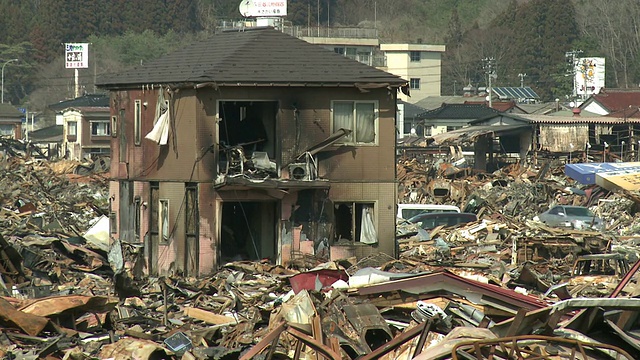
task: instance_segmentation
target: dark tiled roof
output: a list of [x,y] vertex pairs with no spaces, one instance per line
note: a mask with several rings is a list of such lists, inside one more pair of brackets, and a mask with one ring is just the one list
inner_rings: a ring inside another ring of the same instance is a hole
[[444,104],[440,107],[418,115],[418,118],[423,119],[478,119],[501,113],[499,111],[488,107],[482,104]]
[[74,99],[57,102],[59,103],[49,105],[49,108],[55,111],[61,111],[65,109],[70,108],[104,107],[109,108],[110,104],[108,95],[100,94],[88,94]]
[[[516,105],[514,101],[492,101],[491,108],[495,109],[501,112],[505,112],[512,109],[516,107]],[[465,101],[464,104],[476,104],[485,105],[483,106],[489,107],[489,102],[485,100],[486,101]]]
[[36,142],[44,140],[61,141],[63,136],[63,125],[54,125],[44,128],[43,128],[29,132],[29,138]]
[[3,103],[5,104],[0,104],[0,118],[3,119],[20,119],[24,117],[25,115],[19,110],[14,106],[8,103]]
[[129,87],[142,84],[195,83],[215,82],[219,85],[228,84],[256,84],[265,85],[274,84],[287,85],[322,84],[335,86],[339,84],[351,86],[356,83],[371,83],[401,85],[407,82],[399,77],[350,59],[326,49],[291,36],[271,28],[259,28],[251,30],[219,33],[206,40],[195,43],[183,49],[158,58],[143,65],[117,74],[107,75],[99,79],[98,86],[105,88]]
[[404,117],[407,118],[414,118],[418,115],[428,110],[416,105],[400,100],[397,100],[399,104],[404,104]]

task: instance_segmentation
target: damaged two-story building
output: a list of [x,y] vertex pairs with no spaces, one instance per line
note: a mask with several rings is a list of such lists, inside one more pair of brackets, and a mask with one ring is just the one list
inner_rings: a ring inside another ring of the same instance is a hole
[[395,256],[395,124],[397,91],[408,83],[399,77],[344,57],[271,28],[224,32],[125,72],[102,77],[99,87],[110,91],[111,125],[111,237],[126,242],[143,244],[146,272],[153,274],[176,272],[193,275],[210,273],[225,261],[237,259],[267,259],[281,264],[303,249],[327,258],[333,248],[361,257],[380,252]]

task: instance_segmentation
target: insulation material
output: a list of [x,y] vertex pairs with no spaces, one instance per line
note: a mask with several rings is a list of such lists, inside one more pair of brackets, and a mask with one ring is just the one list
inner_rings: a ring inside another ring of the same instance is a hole
[[571,151],[570,144],[586,144],[588,141],[588,124],[568,124],[566,125],[546,125],[540,127],[540,135],[539,140],[543,149],[554,152],[567,152]]

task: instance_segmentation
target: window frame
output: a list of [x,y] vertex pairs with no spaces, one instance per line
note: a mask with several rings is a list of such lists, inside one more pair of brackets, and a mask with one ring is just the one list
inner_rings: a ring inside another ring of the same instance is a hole
[[[78,130],[78,121],[76,120],[69,120],[71,121],[67,121],[67,136],[77,136]],[[72,128],[71,125],[73,123],[73,128],[74,130],[72,134],[70,130]]]
[[409,55],[410,61],[411,62],[420,62],[421,60],[421,51],[410,51]]
[[[92,138],[99,137],[107,137],[111,136],[111,121],[109,120],[91,120],[89,121],[90,125],[90,133]],[[100,134],[94,133],[94,125],[96,125],[97,124],[106,124],[107,128],[106,134]]]
[[[170,199],[164,198],[160,198],[158,201],[158,226],[159,244],[168,244],[170,241],[171,232],[170,225]],[[166,221],[166,230],[164,227]]]
[[136,99],[134,103],[134,145],[136,146],[140,146],[141,144],[141,128],[142,106],[142,102],[140,99]]
[[116,136],[117,138],[117,131],[118,117],[117,115],[113,115],[112,117],[111,115],[111,136],[115,138]]
[[[421,80],[421,78],[410,78],[410,89],[413,90],[420,90]],[[417,87],[416,85],[417,83]]]
[[[370,200],[342,200],[340,201],[334,201],[334,211],[341,204],[346,204],[351,206],[351,229],[352,239],[348,239],[340,238],[343,240],[349,241],[354,244],[357,243],[361,243],[360,238],[360,234],[356,235],[356,231],[358,227],[356,223],[356,206],[361,205],[369,205],[373,206],[373,219],[375,227],[376,232],[379,235],[378,201]],[[341,240],[336,237],[337,234],[335,232],[338,227],[335,223],[334,237],[336,241]],[[335,218],[335,212],[334,215]]]
[[[341,139],[334,144],[339,145],[368,146],[379,146],[379,119],[380,115],[379,106],[379,101],[375,100],[332,100],[330,109],[331,115],[331,132],[334,133],[339,129],[335,125],[335,103],[352,103],[353,107],[353,116],[351,140]],[[374,120],[374,140],[371,142],[357,142],[356,139],[356,130],[355,130],[357,118],[356,105],[359,104],[373,104]]]

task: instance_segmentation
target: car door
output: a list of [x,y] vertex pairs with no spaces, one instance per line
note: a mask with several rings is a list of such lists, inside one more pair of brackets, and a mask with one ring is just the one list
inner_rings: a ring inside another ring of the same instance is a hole
[[548,224],[552,226],[558,226],[564,223],[566,214],[565,216],[564,210],[562,206],[556,206],[549,211],[549,219]]

